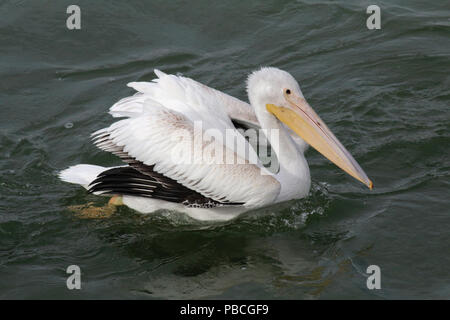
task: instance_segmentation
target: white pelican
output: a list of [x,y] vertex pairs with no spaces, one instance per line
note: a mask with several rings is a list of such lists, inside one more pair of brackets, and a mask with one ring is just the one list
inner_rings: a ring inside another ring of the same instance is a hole
[[[135,95],[122,99],[110,108],[110,114],[114,117],[125,117],[109,126],[92,134],[94,142],[100,149],[111,152],[121,158],[127,165],[111,168],[82,164],[72,166],[60,173],[60,178],[65,181],[82,185],[94,194],[113,196],[114,203],[123,204],[142,213],[148,213],[161,209],[181,211],[198,220],[228,220],[245,211],[271,204],[307,196],[310,188],[310,175],[308,165],[304,155],[305,141],[346,172],[372,189],[372,183],[358,164],[306,101],[297,82],[289,73],[273,67],[265,67],[248,75],[247,88],[250,105],[235,98],[185,77],[166,74],[156,69],[157,78],[150,82],[132,82],[127,85],[138,91]],[[252,147],[244,154],[239,146],[248,146],[247,142],[236,129],[232,121],[247,123],[277,132],[274,136],[265,131],[266,137],[278,158],[279,170],[275,173],[268,172],[259,161],[250,161],[256,155]],[[232,154],[233,163],[221,164],[222,154],[211,151],[207,162],[201,153],[211,145],[198,138],[198,131],[194,130],[195,124],[200,122],[202,127],[200,134],[212,129],[226,136],[231,134],[236,140],[236,144],[214,139],[210,140],[216,148]],[[190,161],[179,161],[189,154]],[[184,135],[179,135],[181,129]]]

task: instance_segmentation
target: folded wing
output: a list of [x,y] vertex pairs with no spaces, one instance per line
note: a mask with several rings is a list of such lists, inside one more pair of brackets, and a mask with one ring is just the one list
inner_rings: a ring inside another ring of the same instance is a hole
[[[193,105],[194,100],[180,101],[177,95],[172,96],[166,92],[163,98],[161,88],[139,88],[143,91],[147,91],[147,98],[143,98],[144,94],[138,95],[142,109],[138,114],[129,103],[123,103],[120,112],[129,112],[132,116],[114,123],[109,127],[98,131],[93,134],[94,143],[101,149],[115,154],[141,174],[151,177],[156,181],[160,180],[159,185],[164,185],[163,177],[167,179],[164,193],[171,195],[169,182],[175,182],[184,188],[178,194],[190,190],[210,201],[226,205],[241,204],[248,207],[259,206],[273,202],[280,190],[280,183],[257,163],[250,161],[251,154],[235,150],[214,135],[209,134],[205,128],[215,127],[221,133],[234,128],[225,112],[212,112],[211,104]],[[134,181],[123,181],[122,186],[136,186],[137,176]],[[200,130],[195,127],[195,121],[202,121],[204,127]],[[235,129],[234,135],[240,136]],[[157,90],[151,94],[148,90]],[[119,107],[111,112],[118,112]],[[153,188],[147,184],[145,188]],[[96,183],[91,186],[94,190]]]

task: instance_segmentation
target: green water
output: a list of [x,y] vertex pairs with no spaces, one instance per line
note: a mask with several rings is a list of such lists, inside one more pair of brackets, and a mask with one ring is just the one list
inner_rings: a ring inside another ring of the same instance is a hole
[[[0,298],[69,298],[158,298],[349,299],[450,298],[450,218],[449,201],[450,153],[450,77],[450,4],[446,1],[375,1],[381,8],[381,30],[366,29],[368,1],[147,1],[75,1],[81,8],[81,30],[66,29],[66,8],[74,1],[0,1]],[[309,198],[267,208],[225,224],[196,224],[181,215],[164,212],[146,217],[123,207],[109,219],[79,219],[66,207],[91,202],[101,206],[108,200],[89,195],[81,188],[59,181],[55,173],[71,164],[88,163],[108,166],[120,163],[118,159],[92,146],[89,134],[114,122],[106,112],[115,101],[133,93],[126,83],[153,79],[153,68],[182,74],[246,100],[244,82],[248,73],[264,64],[285,69],[295,76],[310,103],[374,181],[375,189],[370,192],[312,149],[307,152],[313,184]],[[82,290],[66,289],[66,267],[76,263],[82,271]],[[378,265],[381,270],[381,290],[366,289],[367,266]]]

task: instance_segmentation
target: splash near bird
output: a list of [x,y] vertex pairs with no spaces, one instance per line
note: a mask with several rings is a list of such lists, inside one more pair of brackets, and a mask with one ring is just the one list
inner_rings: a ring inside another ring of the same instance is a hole
[[[372,189],[372,183],[359,165],[305,100],[298,83],[289,73],[273,67],[265,67],[249,75],[247,85],[249,104],[186,77],[171,75],[155,70],[157,78],[150,82],[134,82],[127,84],[138,92],[134,95],[123,99],[111,107],[109,113],[116,118],[125,118],[92,134],[94,144],[102,150],[113,153],[123,160],[126,165],[110,168],[84,164],[75,165],[59,173],[63,181],[82,185],[92,194],[113,196],[112,203],[119,203],[143,213],[148,213],[161,209],[181,211],[198,220],[229,220],[248,210],[284,201],[306,197],[309,192],[311,182],[309,168],[303,152],[309,144],[347,173]],[[245,138],[237,129],[237,123],[262,128],[268,143],[278,159],[279,167],[275,173],[267,170]],[[228,139],[216,139],[220,135]]]

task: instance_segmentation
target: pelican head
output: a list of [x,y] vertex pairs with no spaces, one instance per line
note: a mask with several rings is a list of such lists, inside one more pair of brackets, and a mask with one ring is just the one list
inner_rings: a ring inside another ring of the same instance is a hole
[[266,67],[252,73],[248,78],[247,87],[248,94],[251,105],[255,108],[255,112],[265,117],[274,118],[271,120],[283,122],[286,125],[310,145],[343,170],[372,189],[373,185],[371,181],[353,157],[339,141],[306,101],[301,91],[299,84],[288,72],[272,67]]

